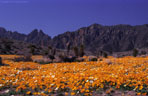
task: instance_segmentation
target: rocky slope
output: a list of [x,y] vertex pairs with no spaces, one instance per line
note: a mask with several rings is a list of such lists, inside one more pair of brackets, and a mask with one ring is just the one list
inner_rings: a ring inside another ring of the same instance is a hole
[[16,32],[7,31],[6,29],[2,28],[0,28],[0,38],[4,38],[11,39],[15,40],[22,41],[30,43],[33,43],[39,45],[37,44],[41,45],[46,46],[49,44],[50,44],[51,40],[51,37],[45,34],[45,32],[44,34],[42,30],[39,31],[36,29],[29,33],[28,35],[24,34],[23,34]]
[[75,46],[80,46],[82,43],[85,47],[85,51],[86,50],[90,52],[95,53],[100,50],[118,52],[127,51],[131,50],[135,48],[139,48],[139,49],[148,47],[148,24],[142,25],[133,26],[129,25],[120,25],[108,26],[104,26],[97,24],[96,24],[89,25],[91,26],[81,28],[76,31],[72,32],[66,32],[57,36],[55,36],[52,40],[51,37],[43,33],[42,30],[39,31],[35,29],[31,33],[27,35],[18,33],[19,32],[13,32],[7,31],[3,28],[0,28],[0,37],[2,38],[4,37],[16,40],[24,41],[25,42],[34,43],[40,45],[46,46],[51,45],[59,49],[66,49],[69,44],[71,47],[71,48]]
[[96,51],[101,50],[117,52],[126,51],[131,50],[135,48],[143,48],[148,47],[148,25],[141,25],[137,26],[123,25],[107,26],[103,26],[98,24],[94,24],[88,27],[81,28],[78,30],[74,32],[67,32],[63,34],[61,34],[53,38],[53,45],[57,48],[66,48],[67,43],[68,44],[71,44],[71,46],[79,46],[82,44],[84,44],[86,50],[96,53]]

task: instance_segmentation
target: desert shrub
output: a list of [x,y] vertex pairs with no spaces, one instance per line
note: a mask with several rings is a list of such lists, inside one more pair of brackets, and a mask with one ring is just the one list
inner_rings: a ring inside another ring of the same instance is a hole
[[97,58],[92,58],[91,61],[97,61]]
[[103,61],[102,57],[101,59],[100,57],[99,61]]
[[44,56],[51,59],[52,61],[52,63],[55,58],[56,52],[57,50],[53,48],[50,46],[49,45],[47,49],[43,51],[43,56]]
[[95,56],[89,56],[88,61],[97,61],[97,57]]
[[33,56],[35,54],[36,46],[31,44],[31,45],[28,46],[29,50],[30,48],[30,52]]
[[83,62],[84,60],[84,58],[80,57],[78,58],[76,58],[75,62]]
[[13,61],[17,62],[24,61],[25,62],[32,61],[32,59],[30,54],[29,54],[19,57],[14,58]]
[[47,64],[52,63],[51,59],[50,61],[49,58],[45,58],[45,57],[41,59],[37,59],[33,60],[33,62],[41,64]]
[[137,49],[133,49],[133,55],[135,58],[138,54],[138,50]]
[[2,58],[0,56],[0,65],[2,65]]
[[52,61],[52,63],[55,58],[55,56],[53,55],[48,55],[48,56]]
[[24,57],[16,57],[18,58],[14,58],[13,61],[17,62],[24,61]]
[[3,64],[2,59],[0,56],[0,66],[8,66],[8,64]]
[[108,57],[108,54],[105,52],[103,52],[103,57],[106,58]]
[[29,54],[26,54],[24,57],[26,62],[27,61],[32,61],[32,57],[31,59],[32,56]]
[[60,58],[62,62],[74,62],[76,58],[77,57],[71,57],[71,58],[63,55],[59,55],[59,59]]

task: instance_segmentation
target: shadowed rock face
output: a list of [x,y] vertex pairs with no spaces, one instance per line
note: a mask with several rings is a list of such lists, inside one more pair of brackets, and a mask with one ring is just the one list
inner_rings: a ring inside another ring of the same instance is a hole
[[0,37],[2,38],[6,38],[15,40],[22,41],[30,43],[33,43],[39,45],[37,44],[42,45],[46,46],[49,45],[51,41],[51,37],[43,33],[42,30],[38,31],[37,29],[33,30],[32,32],[27,35],[16,32],[7,31],[3,28],[0,28]]
[[79,46],[80,44],[84,44],[85,48],[86,49],[92,52],[94,52],[98,50],[114,51],[115,52],[132,50],[134,48],[143,48],[148,47],[148,25],[141,25],[137,26],[123,25],[107,26],[103,26],[96,24],[90,25],[92,26],[82,28],[74,32],[67,32],[63,34],[57,36],[53,38],[53,45],[58,48],[66,48],[66,44],[69,43],[73,46]]
[[57,36],[55,36],[52,40],[51,37],[43,33],[42,30],[39,31],[35,29],[29,34],[28,35],[22,34],[15,32],[6,31],[4,28],[0,28],[0,37],[5,37],[10,38],[15,40],[19,40],[31,43],[33,43],[46,46],[51,45],[57,48],[62,49],[66,49],[68,44],[70,44],[72,48],[74,46],[79,46],[82,44],[84,44],[86,50],[91,52],[94,53],[99,50],[101,50],[117,52],[132,50],[134,48],[144,48],[148,47],[148,24],[135,26],[125,25],[106,26],[104,26],[97,24],[92,24],[94,25],[89,25],[91,26],[81,28],[76,31],[72,32],[66,32]]
[[27,36],[26,40],[24,40],[30,43],[34,43],[40,45],[47,46],[51,44],[51,37],[45,34],[44,34],[42,30],[39,31],[36,29],[34,30],[29,34]]

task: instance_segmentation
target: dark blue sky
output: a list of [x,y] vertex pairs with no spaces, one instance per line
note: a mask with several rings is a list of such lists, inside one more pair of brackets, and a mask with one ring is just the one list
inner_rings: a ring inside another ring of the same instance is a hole
[[4,27],[9,30],[21,32],[19,33],[28,33],[34,29],[37,28],[37,29],[41,29],[46,33],[51,36],[54,36],[58,34],[63,33],[66,31],[72,31],[76,30],[81,27],[83,27],[96,23],[104,25],[126,24],[137,25],[144,24],[148,23],[148,0],[0,0],[0,27]]

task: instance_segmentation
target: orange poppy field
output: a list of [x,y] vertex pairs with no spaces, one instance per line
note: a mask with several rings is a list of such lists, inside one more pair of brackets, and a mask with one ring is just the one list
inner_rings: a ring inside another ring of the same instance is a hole
[[[14,55],[1,55],[1,56],[3,60],[4,66],[0,66],[0,92],[1,96],[10,95],[23,95],[46,96],[58,94],[64,94],[65,96],[69,95],[76,96],[74,95],[81,96],[79,95],[84,96],[99,94],[109,94],[106,96],[110,96],[114,90],[118,90],[121,91],[123,96],[125,91],[130,91],[135,92],[136,95],[148,95],[148,57],[129,57],[131,56],[120,58],[113,58],[113,57],[98,59],[98,61],[73,62],[71,63],[60,63],[40,64],[32,62],[15,62],[11,60],[16,57],[18,56]],[[102,95],[98,95],[96,96],[100,96]]]

